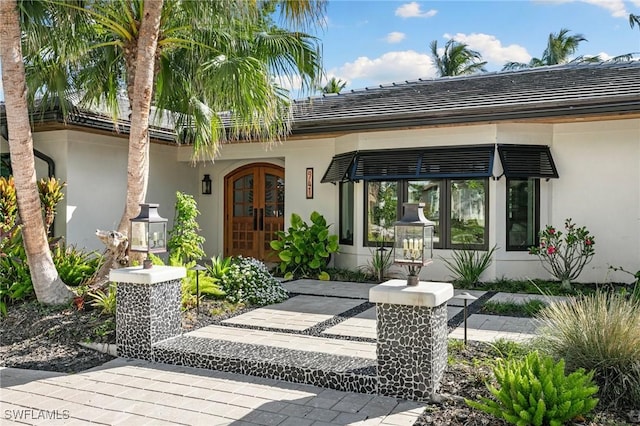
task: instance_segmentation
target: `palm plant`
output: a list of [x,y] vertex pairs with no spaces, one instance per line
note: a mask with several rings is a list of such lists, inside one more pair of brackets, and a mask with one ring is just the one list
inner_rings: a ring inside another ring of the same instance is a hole
[[629,23],[632,29],[635,25],[639,25],[638,26],[640,30],[640,15],[630,14],[629,17]]
[[430,45],[431,55],[433,61],[436,67],[439,76],[453,76],[468,75],[487,71],[484,67],[488,62],[482,61],[482,57],[480,53],[469,48],[467,44],[450,39],[445,45],[442,55],[438,52],[437,40],[433,40]]
[[[126,208],[118,228],[120,232],[127,233],[129,218],[135,214],[146,193],[148,170],[148,140],[145,133],[134,132],[134,122],[146,122],[142,116],[136,117],[134,93],[144,46],[150,49],[151,88],[141,93],[150,95],[155,107],[172,115],[178,141],[193,144],[193,160],[211,159],[216,155],[219,143],[227,138],[243,139],[277,140],[289,131],[288,93],[272,77],[299,75],[305,88],[314,87],[321,68],[319,51],[315,38],[307,34],[276,27],[269,17],[276,4],[280,8],[285,19],[300,24],[318,16],[324,5],[324,1],[278,2],[248,2],[240,0],[206,0],[195,2],[167,0],[163,3],[140,0],[97,0],[89,2],[47,2],[44,12],[31,18],[26,44],[29,48],[30,93],[48,93],[51,99],[64,99],[69,91],[80,92],[83,105],[105,105],[115,119],[120,115],[119,95],[125,88],[132,110],[127,197]],[[148,17],[145,13],[149,2],[160,7],[158,44],[142,39],[142,26]],[[233,110],[233,117],[219,113]]]
[[23,230],[24,245],[30,273],[36,295],[40,302],[50,304],[59,304],[70,300],[73,295],[59,278],[49,248],[41,211],[35,175],[35,160],[33,152],[33,141],[30,125],[27,100],[25,96],[26,88],[26,74],[22,54],[20,17],[17,1],[0,1],[0,61],[2,65],[2,78],[5,96],[9,148],[12,161],[17,203],[21,220],[24,225]]
[[340,79],[337,79],[333,76],[324,86],[320,88],[323,94],[337,94],[341,92],[346,86],[347,82]]
[[582,34],[569,35],[571,30],[562,28],[558,33],[550,33],[548,37],[547,45],[540,59],[534,56],[528,63],[510,62],[504,65],[503,70],[512,70],[537,67],[573,63],[579,63],[602,62],[598,56],[589,57],[581,56],[571,59],[571,57],[578,49],[581,42],[588,41]]

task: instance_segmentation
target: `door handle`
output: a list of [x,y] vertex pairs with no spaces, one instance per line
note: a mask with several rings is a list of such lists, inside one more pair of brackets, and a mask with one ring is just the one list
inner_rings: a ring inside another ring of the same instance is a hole
[[260,231],[263,231],[264,229],[264,208],[260,208],[259,220],[260,224]]
[[253,230],[256,231],[258,230],[258,215],[257,217],[258,210],[259,209],[255,208],[253,210]]

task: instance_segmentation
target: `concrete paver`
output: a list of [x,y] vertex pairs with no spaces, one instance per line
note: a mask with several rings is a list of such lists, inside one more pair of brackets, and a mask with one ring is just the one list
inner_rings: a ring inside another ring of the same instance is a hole
[[563,296],[550,296],[539,294],[519,294],[499,292],[493,296],[489,300],[490,302],[507,303],[511,303],[524,304],[532,300],[539,300],[544,302],[548,304],[555,302],[567,301],[571,298]]
[[[36,374],[31,370],[0,368],[1,377],[14,378],[0,384],[0,411],[4,414],[3,423],[41,424],[47,415],[46,424],[80,424],[88,422],[129,425],[154,424],[261,425],[282,424],[309,425],[319,422],[334,422],[354,413],[343,409],[341,403],[360,400],[370,419],[380,425],[391,415],[390,421],[398,417],[398,413],[416,420],[423,408],[421,404],[372,395],[362,395],[267,379],[193,368],[152,363],[139,360],[127,360],[118,358],[98,368],[66,377],[77,383],[84,382],[94,385],[80,390],[76,402],[65,406],[66,401],[47,396],[60,388],[68,388],[74,384],[50,374]],[[138,388],[128,388],[127,397],[116,398],[102,393],[104,385],[118,386],[130,377],[146,378],[161,383],[162,387],[142,391]],[[182,380],[176,380],[179,376],[197,384],[202,393],[177,396],[172,387]],[[200,398],[208,393],[226,393],[230,395],[226,402],[217,402]],[[29,398],[20,398],[24,394]]]

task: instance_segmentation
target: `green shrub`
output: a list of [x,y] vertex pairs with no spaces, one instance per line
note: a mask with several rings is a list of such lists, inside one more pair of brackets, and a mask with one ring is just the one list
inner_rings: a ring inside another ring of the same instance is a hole
[[270,245],[278,254],[280,261],[280,270],[287,279],[303,277],[316,277],[323,280],[329,280],[329,275],[325,269],[330,259],[330,254],[338,251],[338,235],[329,235],[329,228],[324,217],[315,211],[310,215],[311,225],[304,222],[299,215],[294,213],[291,217],[291,225],[286,233],[282,231],[277,231],[278,240],[271,241]]
[[571,218],[567,218],[564,225],[565,229],[564,233],[549,225],[539,233],[539,245],[530,247],[529,253],[538,256],[544,269],[562,282],[563,287],[567,290],[571,289],[571,281],[578,277],[587,263],[591,261],[595,252],[595,242],[594,238],[585,227],[576,227]]
[[52,251],[52,258],[60,277],[65,284],[71,286],[76,286],[80,285],[92,277],[96,271],[100,268],[104,259],[100,253],[94,251],[88,252],[78,249],[74,245],[66,246],[61,242],[56,245]]
[[176,196],[174,226],[169,232],[169,239],[167,243],[167,249],[172,256],[178,256],[183,263],[203,258],[205,255],[202,245],[206,239],[198,234],[199,228],[196,218],[200,213],[197,208],[197,203],[193,196],[177,191]]
[[492,257],[497,247],[495,246],[488,251],[483,251],[464,249],[452,251],[452,260],[446,259],[441,257],[446,266],[454,275],[455,283],[463,287],[471,286],[477,283],[481,275],[490,265],[492,261]]
[[599,390],[592,382],[593,372],[586,373],[581,369],[566,376],[564,360],[557,363],[550,357],[540,355],[536,350],[525,357],[508,360],[499,360],[493,370],[499,389],[487,383],[487,387],[495,399],[481,397],[480,402],[465,400],[470,406],[517,425],[544,425],[559,426],[576,417],[588,413],[597,405],[598,399],[591,397]]
[[564,358],[570,371],[580,368],[595,370],[594,378],[600,389],[600,397],[603,403],[618,406],[640,406],[640,302],[615,293],[596,292],[597,293],[567,302],[555,303],[542,310],[538,316],[541,326],[538,331],[541,336],[540,341],[546,351],[555,357]]
[[287,290],[283,288],[279,281],[274,278],[263,263],[258,260],[252,258],[236,257],[233,261],[228,271],[219,282],[226,294],[227,300],[233,303],[244,302],[254,305],[260,306],[282,302],[288,298],[288,294]]
[[101,314],[110,315],[115,315],[116,311],[116,296],[117,286],[115,282],[111,282],[107,290],[106,291],[99,289],[93,292],[91,291],[88,292],[88,296],[91,301],[90,304],[94,307],[100,309]]
[[367,265],[361,268],[365,273],[373,277],[378,283],[383,281],[389,269],[394,264],[393,253],[393,249],[384,247],[384,240],[382,244],[376,243],[376,249],[370,249],[371,257]]
[[210,276],[219,281],[227,274],[232,263],[232,257],[215,256],[211,258],[211,264],[206,266]]
[[15,303],[19,301],[28,299],[34,295],[34,291],[22,239],[22,235],[19,229],[4,245],[2,253],[0,251],[0,315],[5,316],[7,312],[7,305]]
[[211,276],[205,271],[200,271],[199,275],[196,271],[191,269],[197,264],[193,261],[184,265],[187,271],[186,277],[182,279],[184,289],[194,295],[196,295],[198,288],[200,295],[216,298],[221,298],[225,297],[225,292],[221,289],[217,283],[219,280]]

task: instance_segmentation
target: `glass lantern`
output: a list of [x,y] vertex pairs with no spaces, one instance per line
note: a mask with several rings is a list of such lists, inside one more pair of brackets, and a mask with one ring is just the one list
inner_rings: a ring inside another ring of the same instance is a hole
[[394,263],[408,268],[408,272],[407,285],[417,285],[419,281],[419,273],[422,267],[431,263],[433,254],[433,239],[435,223],[428,220],[424,215],[423,210],[426,204],[422,203],[403,203],[404,214],[401,220],[395,222],[394,227],[395,242],[394,243]]
[[131,219],[129,251],[148,253],[143,265],[144,269],[148,269],[152,267],[152,263],[148,256],[149,253],[161,253],[166,252],[167,219],[161,217],[157,211],[159,204],[140,204],[141,210],[138,216]]

